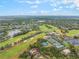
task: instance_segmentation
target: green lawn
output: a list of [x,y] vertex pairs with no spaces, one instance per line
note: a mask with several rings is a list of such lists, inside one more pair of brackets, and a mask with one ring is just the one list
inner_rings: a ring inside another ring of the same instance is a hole
[[0,47],[2,47],[3,45],[3,47],[8,44],[10,44],[14,42],[16,42],[20,40],[24,37],[27,37],[31,35],[31,34],[35,34],[36,32],[37,31],[32,31],[28,33],[25,33],[27,34],[17,36],[12,38],[0,43]]
[[42,26],[39,26],[40,30],[45,32],[50,30],[44,25],[40,25]]
[[40,38],[42,38],[46,35],[44,33],[40,33],[42,34],[39,34],[33,37],[28,39],[27,42],[24,42],[18,45],[19,46],[14,46],[14,47],[8,50],[6,50],[0,53],[0,59],[12,59],[12,57],[15,57],[17,55],[26,48],[26,51],[31,43],[32,45]]
[[[60,29],[57,28],[57,27],[50,25],[44,24],[40,26],[39,25],[40,30],[44,32],[48,32],[47,31],[49,32],[53,32],[54,31],[58,33],[61,33]],[[46,27],[48,26],[51,27],[51,28]],[[46,25],[47,25],[47,26],[46,26]]]
[[60,29],[54,26],[50,25],[47,26],[51,27],[52,31],[54,31],[58,33],[61,33]]
[[73,37],[74,35],[79,34],[79,30],[71,30],[65,35]]

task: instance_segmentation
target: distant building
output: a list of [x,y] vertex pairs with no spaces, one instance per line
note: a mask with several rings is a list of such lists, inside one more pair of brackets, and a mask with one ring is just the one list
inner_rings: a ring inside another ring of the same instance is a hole
[[37,54],[39,54],[39,49],[38,48],[34,48],[32,49],[31,49],[29,53],[31,54],[29,55],[33,55],[33,56]]
[[33,59],[49,59],[44,56],[40,54],[38,54],[34,56]]
[[51,36],[44,36],[43,40],[44,39],[47,39]]
[[39,20],[40,21],[37,21],[41,23],[46,21],[42,20]]
[[38,48],[32,48],[30,51],[30,55],[33,56],[33,59],[48,59],[46,58],[42,55],[41,56],[40,52]]
[[57,39],[59,38],[53,38],[52,36],[48,38],[47,37],[48,42],[50,42],[54,47],[59,48],[64,48],[64,44],[63,46]]
[[21,33],[21,31],[17,29],[13,30],[12,30],[8,32],[8,36],[10,37],[14,37],[16,35]]

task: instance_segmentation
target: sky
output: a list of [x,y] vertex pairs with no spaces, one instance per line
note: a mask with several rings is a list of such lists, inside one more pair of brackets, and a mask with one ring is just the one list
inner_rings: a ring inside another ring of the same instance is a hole
[[0,0],[0,16],[16,15],[59,15],[74,16],[79,16],[79,0]]

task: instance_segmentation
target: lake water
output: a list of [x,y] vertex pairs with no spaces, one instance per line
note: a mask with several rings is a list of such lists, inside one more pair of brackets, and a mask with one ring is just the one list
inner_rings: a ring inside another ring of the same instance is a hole
[[47,46],[48,44],[48,42],[43,42],[41,43],[43,46]]
[[0,32],[0,35],[4,33],[2,32]]
[[70,42],[70,43],[75,46],[79,46],[79,40],[77,39],[73,39],[68,41]]

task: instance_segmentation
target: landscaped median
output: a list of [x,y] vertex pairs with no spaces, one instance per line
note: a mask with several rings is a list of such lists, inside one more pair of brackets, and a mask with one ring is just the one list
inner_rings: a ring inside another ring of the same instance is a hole
[[3,59],[15,59],[13,58],[17,59],[17,57],[15,56],[17,56],[23,51],[28,49],[31,44],[33,45],[35,42],[38,42],[36,41],[44,37],[45,35],[45,33],[41,33],[35,36],[30,38],[25,42],[20,43],[20,44],[13,47],[0,53],[0,58]]

